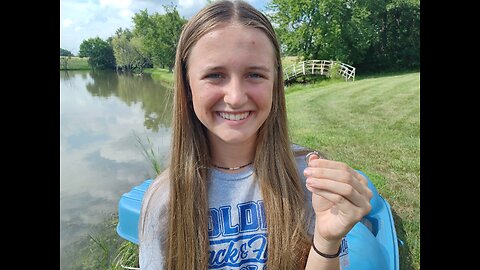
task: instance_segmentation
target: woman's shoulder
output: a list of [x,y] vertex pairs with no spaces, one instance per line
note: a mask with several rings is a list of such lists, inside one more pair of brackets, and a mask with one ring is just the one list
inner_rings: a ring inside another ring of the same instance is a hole
[[145,192],[142,203],[141,214],[139,224],[139,262],[142,269],[163,269],[163,245],[167,232],[168,226],[168,212],[169,190],[169,178],[168,169],[155,178]]
[[167,168],[162,173],[158,175],[150,185],[145,192],[143,199],[142,206],[142,211],[144,208],[151,207],[148,205],[153,205],[156,207],[166,204],[168,202],[169,188],[169,173]]
[[152,182],[145,192],[143,197],[141,211],[139,227],[139,231],[143,232],[145,227],[151,225],[150,222],[159,222],[161,217],[166,217],[167,215],[169,196],[169,183],[168,179],[169,175],[167,169],[156,177]]
[[168,187],[169,183],[168,178],[169,180],[169,170],[168,168],[166,169],[158,175],[157,176],[149,187],[149,188],[147,191],[155,190],[161,187],[161,188],[165,188]]

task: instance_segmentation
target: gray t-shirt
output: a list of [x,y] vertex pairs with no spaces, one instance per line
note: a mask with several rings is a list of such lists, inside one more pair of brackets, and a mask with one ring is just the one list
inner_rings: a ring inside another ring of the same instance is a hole
[[[267,245],[267,227],[263,201],[260,188],[254,176],[253,169],[251,166],[239,173],[230,174],[211,168],[211,184],[208,191],[209,201],[209,217],[208,232],[210,244],[209,257],[209,269],[220,269],[224,270],[237,269],[245,270],[256,269],[264,269],[267,259],[266,249]],[[140,222],[140,252],[140,269],[155,270],[163,269],[163,249],[162,244],[165,240],[167,225],[166,205],[168,201],[167,188],[158,181],[154,181],[145,194],[142,209],[142,218],[145,205],[151,205],[144,224]],[[310,225],[307,229],[309,234],[313,236],[314,222],[314,214],[311,202],[311,192],[305,188],[305,178],[303,174],[306,164],[303,157],[297,157],[298,172],[301,178],[305,196],[305,206],[311,219]],[[142,226],[144,231],[142,236]]]

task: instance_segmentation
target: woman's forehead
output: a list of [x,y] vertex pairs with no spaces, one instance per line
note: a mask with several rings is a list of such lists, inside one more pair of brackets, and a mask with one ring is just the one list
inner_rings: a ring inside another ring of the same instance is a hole
[[242,62],[249,61],[251,65],[257,66],[262,65],[272,65],[275,61],[275,56],[273,44],[268,37],[262,30],[249,26],[242,25],[237,23],[218,25],[199,39],[193,47],[189,58],[189,62],[193,61],[198,63],[199,59],[203,64],[208,63],[216,64],[226,62]]

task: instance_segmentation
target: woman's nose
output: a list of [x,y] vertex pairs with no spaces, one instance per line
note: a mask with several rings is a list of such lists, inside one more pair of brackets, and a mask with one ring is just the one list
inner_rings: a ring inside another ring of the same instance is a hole
[[232,78],[225,87],[225,91],[224,102],[234,108],[238,108],[245,104],[247,102],[248,98],[245,87],[242,83],[240,79],[234,79]]

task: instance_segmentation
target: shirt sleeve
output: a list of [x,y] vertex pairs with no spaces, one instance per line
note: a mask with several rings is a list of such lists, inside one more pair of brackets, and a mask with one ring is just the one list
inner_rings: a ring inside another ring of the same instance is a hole
[[167,228],[168,215],[167,211],[168,199],[168,187],[166,179],[162,179],[161,175],[148,188],[143,198],[140,218],[139,223],[139,261],[140,269],[145,270],[160,270],[164,269],[164,248],[163,246],[168,227]]

